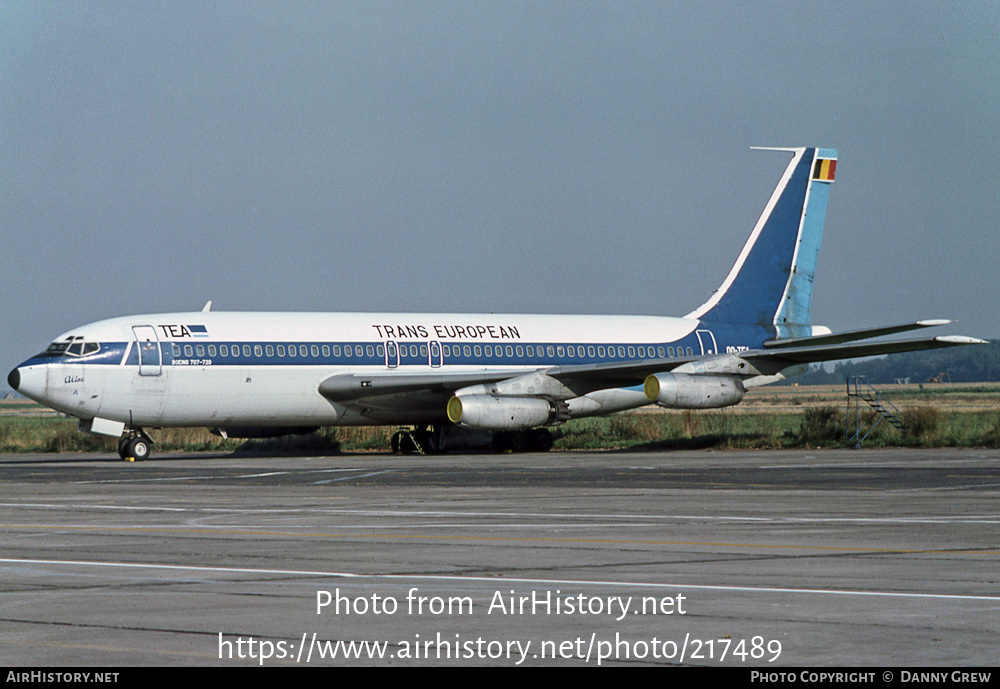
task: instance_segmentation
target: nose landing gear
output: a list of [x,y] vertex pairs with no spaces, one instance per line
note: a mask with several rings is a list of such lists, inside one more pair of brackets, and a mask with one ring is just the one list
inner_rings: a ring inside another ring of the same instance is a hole
[[119,441],[118,451],[121,458],[126,461],[141,461],[147,459],[150,454],[153,441],[140,429],[136,429],[129,432],[123,437]]

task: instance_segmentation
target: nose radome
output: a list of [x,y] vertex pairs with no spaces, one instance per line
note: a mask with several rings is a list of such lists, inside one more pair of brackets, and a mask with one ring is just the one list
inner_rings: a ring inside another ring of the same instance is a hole
[[9,374],[7,378],[9,386],[14,390],[18,390],[20,383],[20,378],[21,378],[19,369],[15,368]]

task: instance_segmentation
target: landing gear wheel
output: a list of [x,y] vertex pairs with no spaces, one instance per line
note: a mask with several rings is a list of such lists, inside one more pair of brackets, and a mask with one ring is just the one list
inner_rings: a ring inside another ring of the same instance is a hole
[[492,439],[493,450],[498,453],[509,451],[516,453],[527,452],[547,452],[553,447],[554,439],[550,431],[543,427],[524,431],[499,431],[494,433]]
[[517,453],[523,452],[527,450],[529,445],[528,431],[514,431],[508,437],[507,442],[508,446],[512,452]]
[[146,438],[140,436],[133,439],[128,443],[128,456],[132,457],[137,461],[141,461],[148,458],[151,450],[150,441]]
[[542,428],[529,431],[528,443],[532,451],[541,452],[548,452],[553,447],[554,439],[551,432],[546,429]]
[[422,431],[418,436],[418,442],[421,444],[425,454],[438,454],[442,452],[440,443],[440,439],[437,433],[428,429],[427,431]]
[[493,433],[491,444],[494,452],[501,453],[510,448],[507,433],[502,431],[498,431]]
[[128,461],[142,461],[149,457],[151,452],[152,440],[144,434],[126,436],[119,441],[119,454],[122,459]]

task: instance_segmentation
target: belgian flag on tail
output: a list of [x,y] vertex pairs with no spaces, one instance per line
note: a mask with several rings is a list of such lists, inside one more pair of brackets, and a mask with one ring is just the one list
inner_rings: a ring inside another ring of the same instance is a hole
[[814,164],[812,178],[814,180],[826,182],[834,182],[837,160],[835,159],[827,159],[817,157]]

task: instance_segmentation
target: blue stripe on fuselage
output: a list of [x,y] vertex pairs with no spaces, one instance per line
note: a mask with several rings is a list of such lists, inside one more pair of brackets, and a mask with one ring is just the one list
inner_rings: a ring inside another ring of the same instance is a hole
[[[160,342],[163,366],[385,366],[385,355],[377,353],[385,341],[351,342],[278,342],[270,341],[210,342],[195,340]],[[493,356],[485,356],[486,345],[472,341],[437,342],[450,350],[450,354],[442,358],[442,365],[525,366],[581,365],[701,355],[701,345],[695,332],[676,341],[650,344],[646,343],[599,344],[555,342],[490,345]],[[21,366],[53,364],[96,365],[121,365],[127,349],[129,353],[123,365],[139,367],[138,351],[132,342],[102,343],[99,353],[81,357],[40,354],[24,362]],[[769,331],[747,324],[724,324],[703,320],[698,330],[711,330],[720,353],[757,348],[771,336]],[[406,349],[406,355],[399,358],[398,367],[428,367],[427,340],[419,343],[396,343],[400,350]],[[286,351],[284,356],[276,355],[279,344]],[[296,357],[287,355],[291,347],[296,348]],[[526,354],[530,345],[537,353],[532,356]],[[417,355],[410,355],[410,346],[417,347]],[[597,354],[599,346],[605,349],[605,357]],[[308,354],[302,356],[298,349],[304,346]],[[314,346],[318,348],[319,356],[311,354]],[[349,357],[344,352],[348,346],[353,351]],[[644,348],[645,356],[639,356],[639,347]],[[575,356],[568,355],[570,346],[574,349]],[[180,355],[174,356],[174,346],[179,349]],[[230,353],[221,356],[222,346]],[[191,347],[191,355],[185,353],[186,347]],[[250,354],[244,355],[244,347],[248,347]],[[465,355],[465,347],[469,347],[470,355]],[[210,345],[216,354],[209,354]],[[362,355],[355,353],[360,346]],[[508,355],[508,346],[514,354]],[[612,347],[614,355],[607,354]],[[480,355],[474,354],[478,346]]]

